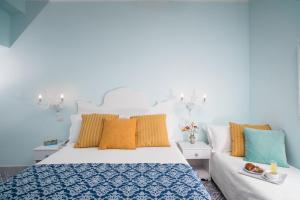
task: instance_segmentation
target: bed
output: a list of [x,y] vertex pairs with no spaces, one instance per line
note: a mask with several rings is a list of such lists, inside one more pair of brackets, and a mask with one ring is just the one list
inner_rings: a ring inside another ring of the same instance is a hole
[[[192,168],[187,163],[173,141],[170,147],[152,147],[138,148],[135,150],[99,150],[96,148],[84,148],[80,149],[74,148],[74,143],[71,141],[60,150],[37,164],[26,169],[22,172],[0,184],[0,199],[135,199],[139,200],[144,199],[189,199],[210,200],[210,196]],[[110,92],[105,96],[103,105],[96,109],[100,112],[106,111],[123,115],[142,114],[148,109],[148,113],[159,111],[164,112],[159,105],[154,108],[148,106],[143,95],[127,89],[122,88],[115,91]],[[90,105],[86,105],[85,110],[95,111]],[[82,108],[80,108],[78,113],[82,112]],[[168,127],[169,132],[173,129]]]
[[45,164],[59,164],[82,163],[138,163],[175,163],[188,164],[187,162],[179,151],[175,143],[173,142],[170,147],[150,147],[138,148],[135,150],[119,150],[115,149],[107,150],[99,150],[96,148],[74,148],[74,143],[69,143],[61,149],[61,150],[38,163],[38,165]]
[[[245,162],[242,157],[236,157],[230,156],[230,152],[213,152],[211,159],[211,176],[214,181],[218,186],[224,195],[228,200],[300,200],[300,174],[299,170],[293,167],[287,168],[279,168],[280,172],[289,174],[288,176],[283,184],[277,185],[242,175],[237,172],[244,166]],[[268,169],[268,166],[263,164],[257,164],[267,169]]]

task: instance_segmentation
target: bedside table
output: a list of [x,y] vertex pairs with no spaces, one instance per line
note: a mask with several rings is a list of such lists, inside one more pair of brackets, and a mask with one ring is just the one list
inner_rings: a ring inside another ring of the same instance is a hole
[[210,165],[211,147],[205,143],[200,141],[196,142],[195,144],[191,144],[187,141],[181,141],[183,142],[178,142],[178,146],[183,155],[190,165],[198,171],[201,179],[210,180]]
[[33,153],[34,159],[36,163],[46,158],[52,154],[58,151],[63,145],[61,143],[56,145],[42,146],[44,145],[35,148],[33,149]]

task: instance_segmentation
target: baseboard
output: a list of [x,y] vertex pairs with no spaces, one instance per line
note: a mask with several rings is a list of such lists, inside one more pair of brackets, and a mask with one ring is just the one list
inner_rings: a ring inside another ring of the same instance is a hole
[[29,166],[7,166],[5,167],[0,167],[0,181],[4,181],[10,177],[15,175],[21,171],[28,167]]

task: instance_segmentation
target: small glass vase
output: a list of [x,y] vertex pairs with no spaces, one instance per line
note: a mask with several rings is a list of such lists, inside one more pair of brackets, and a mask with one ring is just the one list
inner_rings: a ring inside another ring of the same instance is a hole
[[196,142],[196,138],[194,134],[190,134],[189,136],[189,140],[190,144],[195,144]]

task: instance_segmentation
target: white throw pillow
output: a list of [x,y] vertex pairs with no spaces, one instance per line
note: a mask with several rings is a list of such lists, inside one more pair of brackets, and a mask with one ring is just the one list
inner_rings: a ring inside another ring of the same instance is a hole
[[211,125],[207,125],[207,129],[208,137],[209,142],[215,152],[230,152],[231,150],[231,143],[230,130],[229,126]]
[[76,143],[80,133],[80,131],[82,119],[80,114],[76,114],[78,115],[71,115],[71,125],[70,129],[69,142],[72,143]]

